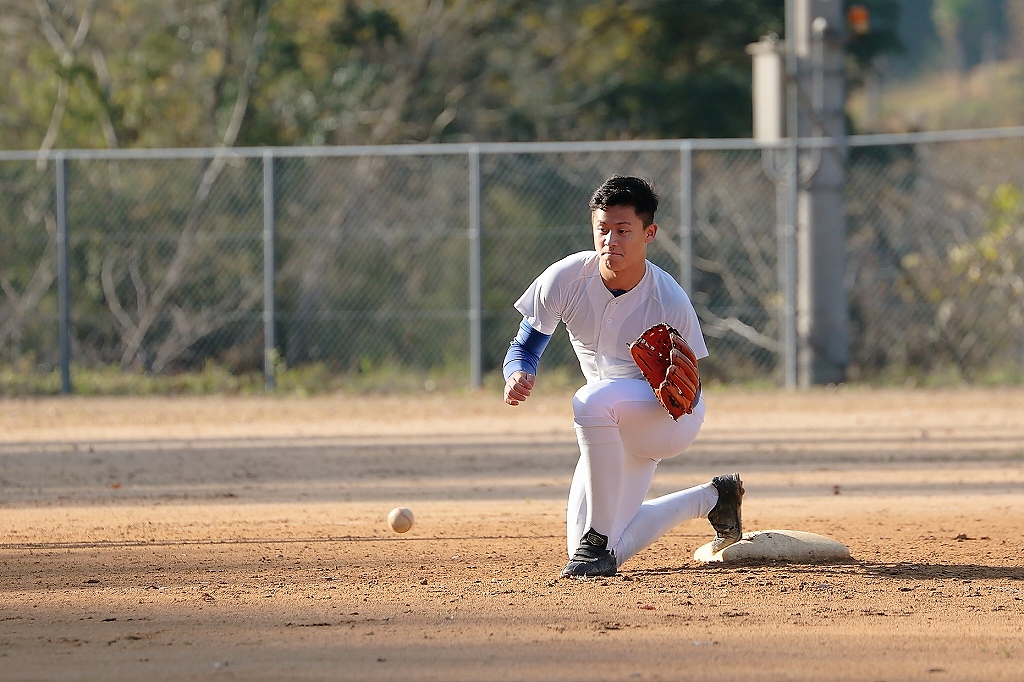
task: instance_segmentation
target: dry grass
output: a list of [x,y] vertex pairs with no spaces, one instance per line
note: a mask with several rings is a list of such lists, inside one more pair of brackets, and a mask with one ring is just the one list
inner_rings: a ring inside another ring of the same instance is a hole
[[911,82],[887,84],[882,94],[880,120],[872,127],[867,119],[867,99],[864,90],[860,89],[850,93],[847,109],[857,131],[863,133],[1017,126],[1024,125],[1024,63],[1017,61],[1006,61],[980,65],[964,75],[948,72],[929,74]]

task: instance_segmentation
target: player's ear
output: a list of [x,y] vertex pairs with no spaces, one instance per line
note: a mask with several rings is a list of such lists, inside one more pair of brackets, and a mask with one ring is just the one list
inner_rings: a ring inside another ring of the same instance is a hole
[[658,224],[653,222],[650,225],[646,226],[645,231],[646,234],[645,239],[645,243],[649,244],[653,241],[656,235],[658,228]]

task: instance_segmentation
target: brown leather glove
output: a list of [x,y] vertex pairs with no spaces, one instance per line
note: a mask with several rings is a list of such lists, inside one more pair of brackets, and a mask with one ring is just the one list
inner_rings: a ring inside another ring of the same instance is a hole
[[665,324],[657,324],[646,331],[629,346],[631,354],[662,405],[676,421],[682,414],[690,414],[699,399],[701,390],[697,359],[688,345],[675,329]]

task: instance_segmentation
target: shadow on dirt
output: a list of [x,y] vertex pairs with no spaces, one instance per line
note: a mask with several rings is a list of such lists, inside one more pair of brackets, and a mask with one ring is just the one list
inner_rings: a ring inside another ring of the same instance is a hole
[[1024,580],[1024,567],[1000,566],[988,566],[973,564],[935,564],[908,562],[891,564],[885,563],[859,562],[867,574],[887,578],[900,578],[912,580],[946,579],[950,578],[964,580],[983,579]]
[[889,563],[868,562],[852,559],[847,561],[810,563],[799,563],[777,560],[757,560],[719,564],[704,564],[626,571],[634,577],[715,571],[739,573],[752,572],[783,572],[787,574],[812,574],[819,575],[826,573],[862,574],[868,576],[901,579],[917,581],[943,579],[972,580],[1015,580],[1024,581],[1024,567],[1006,566],[989,566],[973,564],[933,564],[913,562]]

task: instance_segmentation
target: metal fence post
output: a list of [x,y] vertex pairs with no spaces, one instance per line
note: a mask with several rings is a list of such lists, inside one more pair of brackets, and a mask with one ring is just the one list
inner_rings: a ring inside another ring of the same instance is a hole
[[787,145],[786,150],[786,216],[782,246],[783,261],[779,264],[782,277],[782,301],[783,309],[781,334],[784,370],[784,384],[787,389],[797,388],[797,361],[798,349],[797,326],[797,293],[796,282],[797,276],[796,251],[797,201],[799,177],[799,106],[797,82],[798,64],[796,49],[796,32],[797,22],[794,3],[787,0],[785,7],[786,70],[788,75],[786,86]]
[[67,180],[66,175],[67,163],[64,153],[58,153],[55,160],[56,181],[55,186],[55,206],[57,229],[56,239],[58,276],[59,358],[61,381],[61,393],[66,395],[72,392],[70,372],[71,340],[71,327],[69,281],[69,236],[67,216]]
[[469,151],[469,232],[470,251],[469,258],[470,270],[469,274],[470,282],[469,310],[470,332],[470,387],[477,390],[482,384],[482,335],[481,331],[482,317],[481,247],[481,197],[480,148],[474,144]]
[[692,143],[688,140],[682,143],[680,149],[680,280],[680,284],[688,295],[692,295],[692,232],[693,210],[692,161]]
[[272,392],[276,386],[276,374],[277,358],[275,327],[275,207],[274,161],[272,150],[266,149],[263,154],[263,250],[264,272],[264,308],[263,312],[264,334],[264,359],[265,389]]
[[782,335],[782,346],[784,369],[784,386],[790,390],[798,387],[798,346],[797,321],[797,248],[796,244],[798,176],[799,153],[795,137],[791,137],[787,151],[786,176],[785,185],[786,197],[785,222],[783,226],[781,271],[783,316]]

